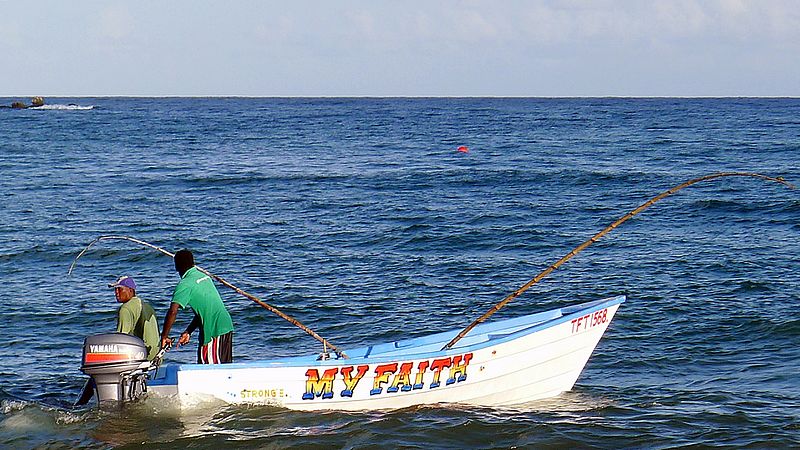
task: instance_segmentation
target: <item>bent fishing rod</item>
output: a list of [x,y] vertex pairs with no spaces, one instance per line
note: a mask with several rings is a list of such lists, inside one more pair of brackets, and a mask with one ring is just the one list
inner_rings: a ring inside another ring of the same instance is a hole
[[451,349],[454,345],[479,324],[483,322],[506,305],[563,264],[583,250],[620,225],[660,200],[694,184],[704,181],[733,176],[752,177],[783,184],[791,189],[795,189],[794,185],[788,182],[781,177],[771,177],[756,173],[742,172],[722,172],[695,178],[678,185],[652,198],[626,214],[578,246],[541,272],[528,282],[496,304],[465,328],[442,348],[442,351]]
[[[284,313],[277,308],[265,302],[253,295],[243,290],[224,279],[204,269],[199,266],[195,265],[198,270],[241,295],[249,299],[294,325],[298,327],[323,344],[323,353],[328,354],[328,348],[332,349],[335,353],[345,359],[349,358],[344,352],[337,347],[297,320]],[[70,276],[79,258],[85,254],[92,246],[98,242],[106,240],[127,240],[155,250],[174,259],[174,253],[168,251],[162,248],[142,240],[127,236],[117,235],[105,235],[97,238],[88,244],[75,258],[67,272]]]

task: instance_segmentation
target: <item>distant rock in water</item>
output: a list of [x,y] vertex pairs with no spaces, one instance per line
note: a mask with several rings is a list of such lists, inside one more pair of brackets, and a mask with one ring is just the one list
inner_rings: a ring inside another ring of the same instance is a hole
[[31,107],[39,107],[44,106],[45,102],[42,96],[36,96],[31,99],[31,105],[27,105],[22,102],[14,102],[11,104],[11,108],[16,109],[25,109]]

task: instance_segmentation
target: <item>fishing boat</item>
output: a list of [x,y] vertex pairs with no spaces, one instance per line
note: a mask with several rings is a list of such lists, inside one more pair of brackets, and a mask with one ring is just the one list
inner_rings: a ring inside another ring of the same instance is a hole
[[[443,351],[443,346],[457,334],[456,330],[410,339],[351,349],[344,352],[218,365],[166,363],[150,373],[145,386],[150,396],[176,396],[183,407],[209,401],[219,401],[235,404],[267,404],[297,410],[376,410],[445,403],[454,403],[485,406],[507,406],[555,396],[572,388],[625,297],[611,298],[478,325],[469,335],[450,348]],[[117,360],[123,360],[133,353],[94,342],[94,349],[105,355],[101,358],[89,350],[83,361],[112,361],[114,350],[118,351]]]
[[[196,266],[200,271],[302,329],[323,344],[322,354],[271,360],[218,365],[178,364],[159,364],[164,348],[154,364],[146,359],[147,351],[141,339],[116,333],[88,337],[85,341],[82,370],[93,378],[98,401],[133,401],[148,391],[157,396],[178,397],[182,406],[207,401],[221,401],[234,404],[266,404],[299,410],[363,410],[403,408],[412,406],[452,403],[486,406],[507,406],[555,396],[572,388],[625,297],[620,296],[489,323],[488,318],[574,256],[623,223],[662,199],[696,183],[727,177],[751,177],[795,187],[783,179],[747,172],[725,172],[695,178],[678,185],[646,201],[579,245],[494,306],[464,329],[343,351],[295,319],[214,274]],[[126,236],[99,236],[78,255],[70,268],[70,274],[78,259],[95,243],[104,240],[126,240],[154,249],[172,258],[174,254],[150,243]],[[82,395],[79,404],[90,396]],[[92,393],[85,387],[84,394]]]

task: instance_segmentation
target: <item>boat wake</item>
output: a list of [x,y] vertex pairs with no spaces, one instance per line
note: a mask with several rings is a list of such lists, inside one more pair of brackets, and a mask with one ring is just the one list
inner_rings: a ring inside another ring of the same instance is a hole
[[29,108],[27,109],[44,110],[91,110],[96,107],[93,105],[85,106],[70,104],[65,105],[63,104],[47,104],[42,106]]

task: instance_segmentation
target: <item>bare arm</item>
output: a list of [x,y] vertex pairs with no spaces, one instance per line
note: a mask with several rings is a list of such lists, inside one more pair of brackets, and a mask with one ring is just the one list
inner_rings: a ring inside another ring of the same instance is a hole
[[187,328],[186,327],[185,333],[189,334],[193,333],[196,328],[201,325],[201,320],[199,315],[195,314],[193,319]]
[[161,336],[161,344],[162,348],[172,344],[172,340],[168,337],[176,318],[179,306],[179,304],[172,302],[165,318]]
[[199,315],[195,313],[194,318],[186,329],[181,335],[178,342],[179,346],[187,344],[189,342],[190,336],[197,327],[201,325],[202,321]]

